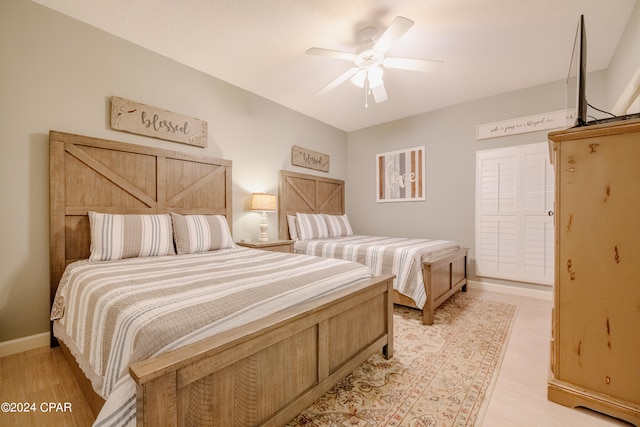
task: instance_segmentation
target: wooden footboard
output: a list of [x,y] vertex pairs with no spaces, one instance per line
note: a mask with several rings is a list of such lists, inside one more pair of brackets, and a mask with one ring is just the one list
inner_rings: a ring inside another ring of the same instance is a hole
[[225,426],[272,426],[285,424],[374,353],[383,349],[388,359],[393,354],[393,332],[392,275],[384,275],[337,295],[326,296],[208,339],[132,365],[129,371],[137,383],[138,425],[153,426],[210,425]]
[[[425,290],[427,296],[427,300],[423,309],[423,323],[427,325],[433,324],[434,318],[434,310],[456,292],[460,290],[466,291],[467,277],[467,260],[468,248],[461,248],[455,252],[450,253],[442,257],[423,263],[423,275]],[[394,290],[394,302],[401,305],[417,308],[414,301],[410,298]]]

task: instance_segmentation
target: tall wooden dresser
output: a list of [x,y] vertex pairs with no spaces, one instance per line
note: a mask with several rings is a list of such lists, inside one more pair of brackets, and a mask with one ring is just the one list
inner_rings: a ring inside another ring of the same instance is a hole
[[548,383],[548,400],[570,407],[586,407],[640,425],[640,119],[570,129],[549,134],[550,152],[555,168],[555,227],[556,245],[554,303],[551,351],[551,373]]

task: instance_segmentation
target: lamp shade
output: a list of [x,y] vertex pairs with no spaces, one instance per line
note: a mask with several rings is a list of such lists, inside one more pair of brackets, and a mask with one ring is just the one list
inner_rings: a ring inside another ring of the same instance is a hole
[[276,197],[275,195],[262,193],[253,193],[251,199],[251,210],[262,211],[277,211]]

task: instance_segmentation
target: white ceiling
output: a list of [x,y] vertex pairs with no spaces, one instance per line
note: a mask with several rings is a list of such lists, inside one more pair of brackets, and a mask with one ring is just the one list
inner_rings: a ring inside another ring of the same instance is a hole
[[[584,14],[588,40],[588,72],[607,68],[637,0],[133,0],[33,0],[39,3],[158,53],[343,130],[349,131],[493,95],[566,78],[576,28],[580,14]],[[368,109],[364,107],[365,92],[348,81],[322,97],[314,93],[353,65],[348,62],[333,58],[305,55],[307,48],[315,47],[354,52],[360,43],[359,33],[362,28],[374,25],[381,33],[398,16],[405,16],[416,24],[387,51],[388,56],[444,60],[444,66],[437,74],[398,70],[385,70],[384,80],[389,100],[378,105],[370,100]]]

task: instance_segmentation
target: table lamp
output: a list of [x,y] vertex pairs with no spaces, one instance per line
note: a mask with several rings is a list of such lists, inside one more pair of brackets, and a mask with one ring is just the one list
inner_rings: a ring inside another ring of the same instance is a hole
[[261,211],[260,230],[259,242],[265,242],[269,241],[267,234],[268,224],[266,212],[271,211],[277,211],[276,199],[276,195],[261,193],[253,193],[251,199],[251,205],[250,209],[256,211]]

